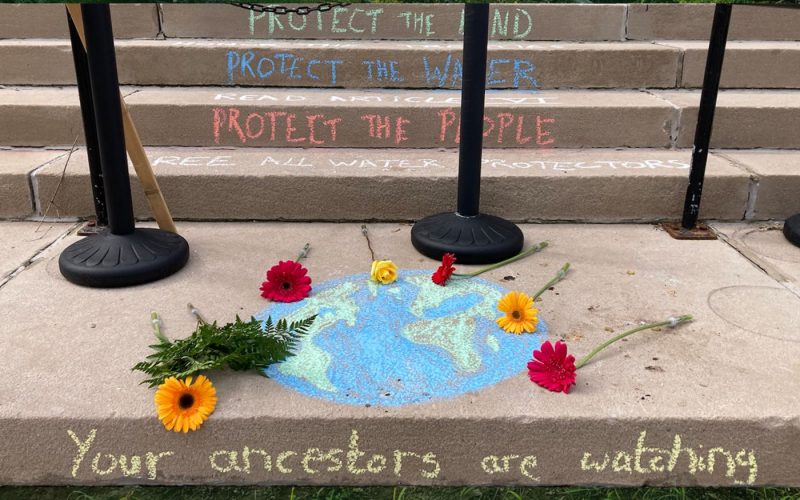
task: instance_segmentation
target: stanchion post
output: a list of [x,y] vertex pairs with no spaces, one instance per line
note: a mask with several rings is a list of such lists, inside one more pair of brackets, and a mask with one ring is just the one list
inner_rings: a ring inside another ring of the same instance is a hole
[[185,265],[189,257],[189,246],[185,239],[174,233],[156,229],[136,229],[134,219],[122,119],[121,105],[109,5],[105,4],[82,4],[81,9],[83,21],[92,103],[108,218],[108,227],[95,235],[89,236],[67,247],[59,257],[59,269],[66,279],[80,285],[96,287],[115,287],[135,285],[154,281],[175,273]]
[[686,195],[681,226],[686,230],[693,228],[697,223],[707,160],[725,51],[732,7],[730,4],[716,4],[707,57],[704,79],[698,114],[690,172],[689,184]]
[[88,159],[92,194],[96,218],[96,225],[99,229],[108,225],[108,219],[105,204],[105,195],[97,139],[97,130],[94,117],[95,113],[92,99],[90,78],[88,70],[87,56],[75,26],[70,16],[67,14],[67,19],[70,37],[82,118],[84,129],[85,143]]
[[488,38],[489,4],[464,4],[463,74],[462,79],[457,212],[438,214],[419,220],[413,227],[411,233],[412,244],[420,253],[438,260],[445,253],[454,253],[460,264],[482,264],[500,261],[519,253],[524,243],[522,232],[516,225],[499,217],[483,214],[479,212],[486,73],[486,65]]

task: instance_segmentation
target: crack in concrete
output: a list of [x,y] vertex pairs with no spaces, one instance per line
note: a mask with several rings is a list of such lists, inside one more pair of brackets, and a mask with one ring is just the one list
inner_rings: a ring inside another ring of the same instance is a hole
[[629,40],[628,36],[629,32],[629,25],[628,27],[629,19],[629,4],[624,4],[623,24],[622,29],[622,40],[624,41]]
[[648,89],[643,89],[643,92],[671,106],[672,108],[672,113],[670,123],[670,145],[669,149],[673,150],[678,149],[677,143],[680,130],[680,123],[682,110],[680,106],[659,95]]
[[[38,181],[37,174],[42,170],[46,168],[69,153],[65,151],[61,154],[36,167],[27,174],[28,186],[30,190],[33,204],[33,215],[34,217],[43,213]],[[77,152],[80,148],[76,148]]]
[[166,34],[164,30],[164,13],[162,4],[158,3],[155,4],[156,10],[156,18],[158,26],[158,31],[156,35],[156,39],[166,40],[167,38]]
[[52,248],[75,231],[82,225],[78,223],[71,226],[54,240],[40,248],[30,257],[24,261],[12,272],[4,276],[0,277],[0,290],[1,290],[22,273],[34,265]]
[[747,198],[743,220],[755,220],[755,210],[760,182],[760,178],[758,174],[745,164],[740,162],[724,153],[718,152],[710,153],[727,161],[733,166],[749,174],[750,180],[748,188],[748,198]]

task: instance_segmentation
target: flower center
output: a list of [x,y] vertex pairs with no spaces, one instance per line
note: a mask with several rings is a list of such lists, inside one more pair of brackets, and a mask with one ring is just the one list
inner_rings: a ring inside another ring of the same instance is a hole
[[193,405],[195,400],[193,395],[187,393],[181,395],[178,402],[179,407],[184,410],[190,409]]
[[512,312],[512,316],[515,320],[519,320],[521,317],[521,315],[519,311],[516,310]]
[[281,286],[281,287],[283,290],[287,290],[291,288],[291,284],[288,282],[283,282]]

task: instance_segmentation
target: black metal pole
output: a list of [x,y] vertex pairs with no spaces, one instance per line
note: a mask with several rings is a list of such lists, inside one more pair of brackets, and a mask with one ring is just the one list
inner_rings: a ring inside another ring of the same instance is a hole
[[694,227],[698,219],[709,146],[712,132],[715,111],[732,7],[730,4],[716,4],[710,39],[696,128],[689,180],[685,201],[681,225],[684,230],[688,230]]
[[[80,240],[66,248],[59,257],[59,269],[67,280],[80,285],[96,287],[119,287],[146,283],[166,277],[180,270],[189,259],[189,246],[185,239],[175,233],[154,229],[136,229],[134,220],[124,135],[110,11],[108,4],[82,4],[81,9],[85,32],[87,64],[91,90],[91,106],[94,116],[109,226],[104,230]],[[89,110],[84,108],[83,113],[88,114]]]
[[462,81],[457,211],[433,215],[416,222],[411,231],[412,244],[422,254],[435,259],[440,259],[444,253],[455,253],[458,262],[464,264],[481,264],[500,261],[513,256],[521,250],[524,240],[522,232],[516,225],[502,218],[480,213],[480,193],[482,142],[483,135],[488,35],[489,4],[464,4],[463,76]]
[[479,215],[482,148],[483,134],[488,36],[489,4],[471,4],[465,9],[463,55],[463,70],[461,100],[461,108],[457,213],[462,216],[473,217]]
[[119,87],[110,16],[108,5],[98,6],[83,4],[81,10],[83,16],[93,103],[99,104],[93,107],[96,123],[99,154],[103,170],[104,189],[107,194],[107,207],[109,227],[113,234],[123,235],[132,233],[135,228],[123,128],[119,94]]
[[79,96],[90,175],[91,186],[96,218],[96,226],[101,227],[109,225],[105,203],[105,193],[97,140],[97,129],[95,121],[95,113],[92,99],[91,86],[86,53],[70,15],[67,12],[67,17]]

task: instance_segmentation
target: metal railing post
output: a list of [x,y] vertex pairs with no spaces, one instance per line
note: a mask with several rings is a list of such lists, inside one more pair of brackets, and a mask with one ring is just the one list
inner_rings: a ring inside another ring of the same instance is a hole
[[695,227],[698,219],[708,153],[725,51],[732,7],[730,4],[716,4],[710,39],[703,84],[698,114],[690,172],[689,183],[686,194],[681,224],[682,230],[689,230]]

